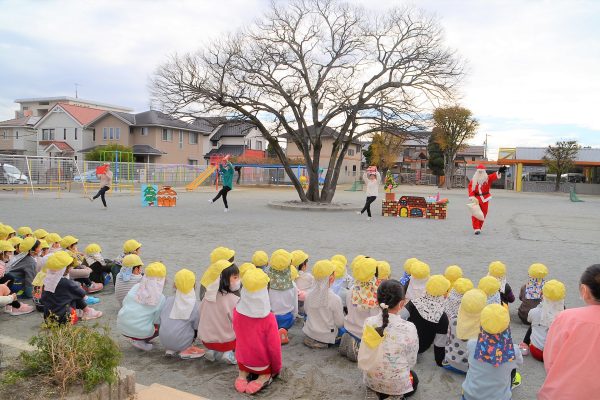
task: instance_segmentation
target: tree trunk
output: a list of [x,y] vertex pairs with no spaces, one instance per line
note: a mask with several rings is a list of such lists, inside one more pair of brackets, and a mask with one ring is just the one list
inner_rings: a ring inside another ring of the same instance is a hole
[[454,170],[453,164],[453,160],[451,163],[447,163],[445,167],[445,185],[446,189],[451,189],[452,187],[452,178]]
[[558,171],[556,175],[555,190],[555,192],[559,192],[560,191],[561,175]]

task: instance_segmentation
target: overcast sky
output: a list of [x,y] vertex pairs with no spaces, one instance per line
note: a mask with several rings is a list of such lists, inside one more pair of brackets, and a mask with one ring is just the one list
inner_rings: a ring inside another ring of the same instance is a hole
[[[489,134],[490,153],[494,157],[499,146],[544,146],[561,139],[577,139],[583,145],[600,147],[600,120],[596,114],[600,111],[600,1],[592,0],[421,0],[412,2],[438,18],[445,31],[447,42],[467,60],[469,73],[462,89],[461,104],[472,110],[481,123],[480,131],[472,144],[483,144],[485,133]],[[58,1],[0,0],[0,120],[12,118],[17,107],[13,102],[17,98],[67,95],[74,96],[75,83],[80,84],[79,97],[127,106],[139,111],[148,109],[148,78],[156,67],[170,54],[198,49],[207,40],[249,23],[269,6],[269,0],[196,0],[190,1],[144,0]],[[408,2],[398,0],[349,0],[369,8],[383,9]]]

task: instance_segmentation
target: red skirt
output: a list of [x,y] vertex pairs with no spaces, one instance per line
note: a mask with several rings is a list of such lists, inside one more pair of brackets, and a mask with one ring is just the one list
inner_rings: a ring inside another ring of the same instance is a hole
[[271,375],[271,368],[270,366],[260,371],[255,370],[244,365],[238,362],[238,366],[239,370],[252,374],[261,375]]
[[532,344],[529,345],[531,356],[535,359],[543,362],[543,350],[541,350],[536,347]]
[[236,344],[236,340],[231,341],[223,343],[210,343],[202,341],[203,345],[209,350],[211,350],[219,352],[224,352],[231,351],[235,350]]

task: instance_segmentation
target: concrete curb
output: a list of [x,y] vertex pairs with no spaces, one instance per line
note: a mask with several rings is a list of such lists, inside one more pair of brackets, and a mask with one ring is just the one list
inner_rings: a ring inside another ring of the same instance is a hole
[[360,211],[362,207],[349,203],[334,203],[330,204],[318,203],[302,203],[298,201],[272,201],[267,204],[267,207],[284,210],[302,211],[325,212],[343,212]]

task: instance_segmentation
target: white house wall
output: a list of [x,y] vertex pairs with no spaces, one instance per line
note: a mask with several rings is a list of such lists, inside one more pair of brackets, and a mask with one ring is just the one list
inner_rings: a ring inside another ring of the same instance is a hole
[[[79,124],[65,112],[51,112],[37,127],[37,135],[38,141],[43,141],[43,129],[54,129],[54,141],[63,141],[70,145],[75,150],[76,156],[78,151],[83,149],[83,142],[82,138],[84,134]],[[43,146],[38,146],[38,155],[43,155]],[[78,131],[77,140],[74,139],[75,127]],[[66,128],[66,141],[64,138],[64,131]],[[91,135],[91,130],[85,133]],[[91,144],[91,136],[89,141]]]

